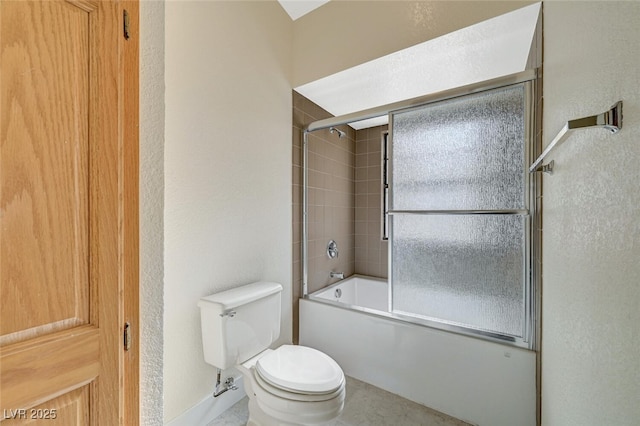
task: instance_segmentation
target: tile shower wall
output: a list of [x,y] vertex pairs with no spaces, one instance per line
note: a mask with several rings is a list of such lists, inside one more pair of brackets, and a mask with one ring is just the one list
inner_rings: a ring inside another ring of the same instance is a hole
[[382,239],[382,184],[381,180],[382,152],[382,136],[389,126],[385,125],[367,129],[357,130],[356,135],[355,202],[355,269],[358,274],[384,278],[388,278],[388,242]]
[[[346,133],[346,137],[338,138],[337,134],[324,129],[309,134],[309,193],[309,236],[308,291],[313,292],[338,280],[330,278],[330,271],[343,272],[345,277],[355,273],[355,256],[354,252],[355,236],[355,144],[356,131],[350,127],[345,125],[338,128]],[[293,274],[293,340],[297,343],[298,329],[298,300],[301,296],[302,274],[301,254],[302,234],[302,131],[306,125],[314,121],[331,117],[332,115],[296,92],[293,92]],[[339,250],[339,257],[330,260],[326,253],[328,240],[336,240]]]
[[[347,134],[342,138],[324,129],[309,134],[309,265],[308,276],[310,293],[338,281],[330,278],[330,271],[342,272],[347,276],[357,274],[387,278],[388,242],[382,240],[381,164],[382,160],[382,135],[387,129],[386,125],[357,131],[346,125],[338,127]],[[301,252],[302,248],[302,131],[306,125],[314,121],[332,117],[332,115],[300,94],[293,92],[293,242],[293,339],[297,344],[298,334],[298,300],[301,296],[302,276]],[[338,243],[339,255],[337,259],[329,259],[326,253],[327,242],[332,239]]]

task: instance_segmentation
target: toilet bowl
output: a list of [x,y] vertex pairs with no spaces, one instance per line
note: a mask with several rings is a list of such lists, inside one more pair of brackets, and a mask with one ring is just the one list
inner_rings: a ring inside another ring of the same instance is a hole
[[343,411],[345,396],[345,378],[342,369],[331,357],[313,348],[286,344],[274,349],[268,349],[279,337],[282,287],[279,283],[257,282],[201,298],[198,304],[201,311],[203,346],[205,361],[221,370],[234,367],[242,373],[246,392],[249,397],[249,426],[280,426],[320,424],[334,419]]
[[343,372],[335,361],[323,353],[314,349],[302,346],[284,345],[274,350],[267,350],[246,362],[236,367],[242,373],[246,391],[249,398],[250,426],[301,425],[312,425],[319,424],[332,420],[343,411],[345,396],[345,381]]

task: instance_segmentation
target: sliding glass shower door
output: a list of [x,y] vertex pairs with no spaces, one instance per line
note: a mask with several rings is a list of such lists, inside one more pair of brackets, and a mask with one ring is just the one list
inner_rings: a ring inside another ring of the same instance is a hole
[[531,114],[531,81],[437,102],[391,114],[390,180],[389,187],[391,309],[393,313],[428,322],[437,327],[462,330],[528,346],[531,315],[530,240],[530,195],[528,170]]

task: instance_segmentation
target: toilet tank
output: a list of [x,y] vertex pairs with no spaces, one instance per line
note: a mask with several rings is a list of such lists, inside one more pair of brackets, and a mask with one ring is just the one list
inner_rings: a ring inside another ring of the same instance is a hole
[[201,298],[198,303],[200,307],[204,356],[206,362],[220,369],[227,369],[245,361],[266,349],[279,337],[280,329],[281,299],[282,284],[270,282],[256,282]]

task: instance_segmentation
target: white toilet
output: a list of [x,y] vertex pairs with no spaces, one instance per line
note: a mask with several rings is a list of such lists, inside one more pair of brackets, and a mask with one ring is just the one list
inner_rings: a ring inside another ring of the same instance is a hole
[[280,335],[281,294],[282,285],[270,282],[257,282],[201,298],[198,303],[201,313],[204,356],[206,362],[222,370],[235,366],[242,374],[246,391],[249,397],[249,426],[304,425],[318,424],[332,420],[343,411],[345,396],[345,377],[339,365],[327,355],[317,350],[305,346],[283,345],[276,349],[267,349]]

